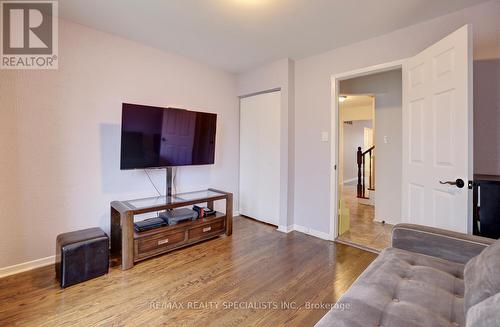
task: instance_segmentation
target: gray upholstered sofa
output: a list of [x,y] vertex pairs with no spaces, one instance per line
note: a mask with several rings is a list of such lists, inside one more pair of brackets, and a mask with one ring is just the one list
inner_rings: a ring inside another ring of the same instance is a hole
[[500,325],[500,241],[462,234],[418,225],[401,224],[394,227],[392,235],[392,247],[384,250],[361,275],[330,311],[318,322],[315,326],[363,327],[367,326],[402,327],[422,326],[429,327],[439,326],[496,327]]

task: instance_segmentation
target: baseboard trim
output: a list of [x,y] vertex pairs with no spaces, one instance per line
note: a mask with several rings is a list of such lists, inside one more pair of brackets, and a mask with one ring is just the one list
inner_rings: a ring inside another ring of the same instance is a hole
[[277,229],[279,232],[288,233],[289,233],[294,230],[293,225],[286,226],[284,225],[279,225]]
[[23,272],[50,265],[55,263],[55,256],[51,256],[39,259],[31,261],[18,264],[6,267],[0,268],[0,278],[5,277]]
[[322,239],[331,241],[332,240],[329,234],[306,227],[305,226],[297,225],[294,224],[293,227],[294,230],[308,235],[316,237]]
[[328,233],[321,232],[304,226],[293,224],[295,225],[284,226],[286,225],[279,225],[277,229],[277,231],[285,233],[291,233],[289,232],[295,231],[315,237],[326,240],[331,240],[331,239]]
[[240,212],[238,211],[234,211],[233,213],[233,217],[235,217],[240,216]]

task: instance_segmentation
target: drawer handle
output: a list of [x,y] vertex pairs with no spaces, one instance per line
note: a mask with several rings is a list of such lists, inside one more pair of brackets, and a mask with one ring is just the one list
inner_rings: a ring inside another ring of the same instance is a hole
[[163,239],[165,240],[160,240],[158,241],[158,245],[162,245],[168,243],[169,241],[169,239]]
[[203,228],[203,232],[207,232],[211,230],[211,226],[205,228]]

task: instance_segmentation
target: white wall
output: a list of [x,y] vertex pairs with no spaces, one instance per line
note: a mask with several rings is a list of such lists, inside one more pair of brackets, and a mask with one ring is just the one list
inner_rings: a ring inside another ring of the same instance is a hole
[[[179,191],[215,187],[235,193],[234,200],[238,204],[238,103],[235,76],[199,63],[72,23],[61,21],[59,31],[60,62],[58,71],[0,71],[0,223],[3,232],[0,241],[0,268],[54,255],[56,235],[60,233],[95,226],[109,230],[109,202],[115,200],[154,196],[155,192],[143,171],[119,171],[119,158],[121,103],[127,102],[163,106],[172,106],[218,113],[216,165],[178,168],[177,187]],[[157,184],[164,190],[164,171],[153,172]]]
[[[341,93],[360,94],[369,93],[375,95],[375,203],[375,220],[380,221],[384,220],[391,224],[401,223],[401,196],[402,174],[402,71],[398,69],[393,71],[370,75],[342,81],[340,85]],[[383,139],[387,138],[387,144]]]
[[280,160],[281,164],[280,171],[280,215],[279,224],[280,230],[288,229],[293,223],[294,193],[294,180],[295,174],[294,170],[295,144],[294,138],[295,132],[294,97],[294,61],[287,59],[281,59],[256,69],[238,75],[237,83],[238,95],[243,96],[279,88],[281,91],[281,105]]
[[[465,24],[470,23],[474,25],[474,60],[487,60],[500,58],[499,34],[500,30],[500,2],[493,1],[482,5],[468,8],[464,10],[371,39],[300,60],[295,61],[295,117],[296,121],[295,132],[295,204],[294,217],[295,223],[322,233],[328,233],[330,222],[330,179],[331,167],[330,144],[321,142],[320,131],[329,131],[331,126],[331,76],[343,72],[405,58],[414,55]],[[500,159],[500,151],[493,154],[497,163]],[[484,108],[476,108],[476,115],[482,115]],[[489,86],[475,83],[476,89]],[[484,134],[476,134],[476,138]],[[496,132],[489,132],[489,136]]]

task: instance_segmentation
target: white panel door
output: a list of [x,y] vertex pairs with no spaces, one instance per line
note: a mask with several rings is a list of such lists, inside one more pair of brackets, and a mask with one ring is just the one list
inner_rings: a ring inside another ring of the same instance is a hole
[[280,180],[280,114],[281,92],[266,93],[240,99],[240,202],[239,209],[241,214],[278,226],[279,218]]
[[[403,67],[403,160],[402,213],[404,221],[462,232],[470,231],[470,221],[471,204],[467,184],[472,178],[472,42],[470,27],[465,26],[408,60]],[[459,178],[466,185],[462,185],[441,184],[445,182],[455,183]]]

